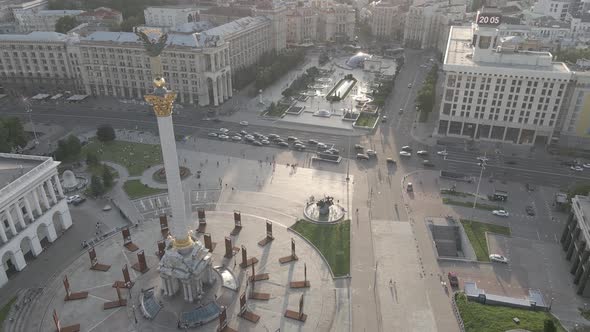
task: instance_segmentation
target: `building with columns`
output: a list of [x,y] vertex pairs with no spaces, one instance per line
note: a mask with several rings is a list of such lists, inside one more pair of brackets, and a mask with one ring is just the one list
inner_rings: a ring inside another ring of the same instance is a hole
[[70,213],[58,175],[57,168],[59,164],[50,157],[0,153],[0,254],[2,265],[0,272],[0,287],[5,284],[10,276],[25,268],[28,260],[38,256],[48,244],[53,242],[67,229],[72,225]]
[[566,254],[565,258],[571,263],[570,272],[573,277],[573,281],[576,288],[577,294],[587,297],[590,296],[590,287],[587,288],[589,282],[590,272],[590,248],[588,244],[590,240],[590,229],[588,221],[590,217],[590,197],[578,195],[572,198],[571,207],[571,212],[566,222],[565,228],[561,237],[561,241],[562,247]]

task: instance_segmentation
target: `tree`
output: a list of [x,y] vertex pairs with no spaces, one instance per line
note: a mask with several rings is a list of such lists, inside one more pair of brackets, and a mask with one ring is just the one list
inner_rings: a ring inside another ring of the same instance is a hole
[[3,118],[0,118],[0,152],[11,152],[18,147],[23,147],[27,144],[27,140],[25,132],[22,124],[19,118],[15,117],[7,117]]
[[97,155],[93,152],[88,151],[86,157],[86,161],[87,165],[96,165],[99,163],[99,159]]
[[55,31],[60,33],[64,33],[64,34],[78,25],[78,23],[75,17],[73,16],[64,16],[60,18],[56,21],[55,27]]
[[114,178],[112,173],[107,165],[103,165],[102,182],[105,188],[110,188],[113,184],[113,182]]
[[114,130],[112,126],[107,124],[106,124],[99,126],[97,129],[96,135],[99,141],[104,142],[108,142],[113,141],[116,137],[115,131]]
[[132,32],[134,27],[137,26],[141,25],[145,23],[143,16],[142,14],[140,17],[136,16],[127,17],[127,18],[123,20],[120,26],[120,31]]
[[98,176],[94,175],[93,175],[91,179],[90,188],[91,194],[96,197],[102,195],[104,192],[104,186],[101,180]]
[[70,135],[67,139],[58,141],[58,146],[55,152],[55,159],[60,161],[64,161],[76,159],[79,155],[81,151],[81,144],[79,139],[75,135]]
[[557,329],[553,320],[549,319],[546,319],[544,322],[544,326],[543,331],[546,332],[556,332],[557,330]]

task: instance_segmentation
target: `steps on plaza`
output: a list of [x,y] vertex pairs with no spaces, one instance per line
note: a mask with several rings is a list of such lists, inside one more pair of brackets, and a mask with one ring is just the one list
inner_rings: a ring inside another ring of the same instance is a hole
[[3,331],[8,332],[26,332],[28,328],[26,325],[31,317],[31,313],[36,305],[39,303],[39,299],[43,294],[43,288],[30,288],[19,291],[16,302],[13,305],[5,322]]

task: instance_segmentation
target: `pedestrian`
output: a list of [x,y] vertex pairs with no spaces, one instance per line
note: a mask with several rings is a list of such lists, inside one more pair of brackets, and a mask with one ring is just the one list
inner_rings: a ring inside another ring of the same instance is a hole
[[231,191],[234,191],[234,187],[230,188],[233,190]]

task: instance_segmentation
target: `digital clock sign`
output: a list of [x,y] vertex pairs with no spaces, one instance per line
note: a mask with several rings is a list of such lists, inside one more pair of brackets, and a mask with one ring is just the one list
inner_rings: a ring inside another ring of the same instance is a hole
[[502,16],[500,14],[484,13],[478,13],[476,20],[477,25],[490,26],[497,26],[501,24],[501,20]]

